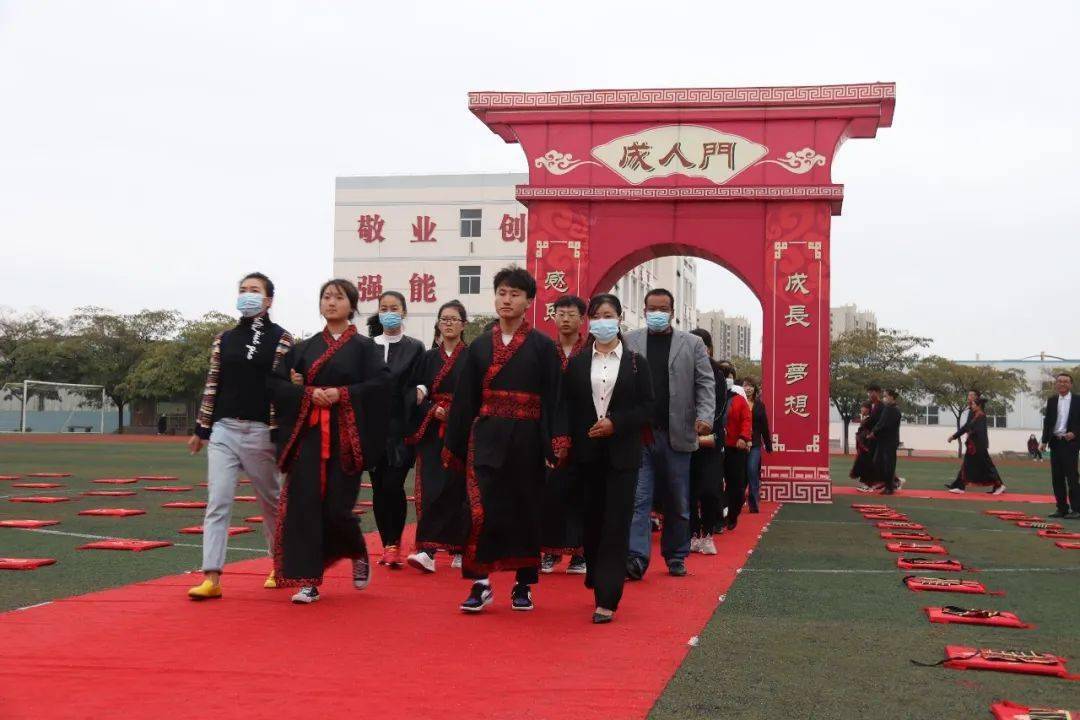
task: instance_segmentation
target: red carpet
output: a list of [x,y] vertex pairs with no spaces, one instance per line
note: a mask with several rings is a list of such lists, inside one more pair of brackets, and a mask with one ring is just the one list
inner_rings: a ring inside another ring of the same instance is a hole
[[529,614],[509,610],[510,573],[494,575],[496,602],[481,616],[465,616],[456,609],[469,588],[442,555],[437,575],[374,568],[372,586],[360,593],[351,588],[346,563],[333,568],[319,604],[291,606],[289,590],[267,591],[260,586],[270,563],[263,558],[229,565],[224,599],[194,604],[183,595],[199,576],[173,576],[0,615],[0,715],[7,720],[21,719],[246,717],[333,718],[550,718],[644,718],[733,580],[778,506],[766,503],[760,515],[743,514],[738,531],[717,537],[718,556],[691,555],[686,579],[668,577],[658,556],[643,582],[628,584],[616,622],[606,626],[591,625],[592,597],[580,577],[561,573],[544,576],[533,594],[538,608]]
[[872,499],[906,498],[985,501],[994,502],[1020,502],[1053,504],[1055,500],[1053,495],[1011,493],[1007,491],[1000,495],[991,495],[981,490],[970,491],[963,494],[956,494],[943,490],[904,489],[899,491],[893,496],[883,496],[879,493],[863,493],[852,487],[834,485],[831,492],[835,495],[843,495],[859,496]]

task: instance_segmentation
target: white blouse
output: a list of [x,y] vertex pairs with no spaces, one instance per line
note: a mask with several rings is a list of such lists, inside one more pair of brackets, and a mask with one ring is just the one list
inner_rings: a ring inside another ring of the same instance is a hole
[[610,403],[611,395],[615,387],[624,346],[619,341],[610,352],[604,353],[598,350],[594,343],[593,348],[591,371],[591,383],[593,403],[599,420],[605,417]]

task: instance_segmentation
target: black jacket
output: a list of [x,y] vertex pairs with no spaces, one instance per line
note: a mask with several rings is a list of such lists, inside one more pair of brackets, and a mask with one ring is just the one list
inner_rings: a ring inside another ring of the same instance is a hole
[[[1059,395],[1056,395],[1048,399],[1044,417],[1044,422],[1041,443],[1049,443],[1053,439],[1055,427],[1057,423]],[[1080,395],[1072,392],[1070,404],[1069,416],[1066,422],[1066,432],[1072,432],[1080,439]]]
[[764,444],[765,451],[772,453],[772,444],[768,418],[765,404],[759,399],[755,399],[752,410],[752,446],[756,447]]
[[881,415],[872,429],[874,437],[878,444],[889,447],[897,447],[900,442],[899,434],[901,418],[900,410],[896,406],[882,403]]
[[651,372],[646,358],[629,350],[624,343],[617,379],[606,414],[615,426],[614,436],[602,439],[590,439],[587,432],[598,420],[592,396],[591,375],[593,350],[591,344],[569,362],[563,381],[563,400],[572,441],[571,459],[576,463],[586,463],[600,459],[600,453],[606,453],[612,467],[618,469],[631,469],[639,467],[642,455],[643,431],[650,423],[654,399]]

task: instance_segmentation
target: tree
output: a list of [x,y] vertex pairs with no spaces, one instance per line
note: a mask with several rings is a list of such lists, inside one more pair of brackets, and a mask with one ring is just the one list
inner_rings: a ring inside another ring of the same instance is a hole
[[483,315],[474,315],[464,327],[462,338],[468,343],[470,343],[482,334],[487,326],[491,323],[497,321],[498,317]]
[[932,340],[894,330],[882,328],[877,330],[862,330],[849,332],[832,341],[830,347],[830,400],[840,415],[843,425],[843,452],[848,453],[848,433],[851,420],[857,414],[859,405],[866,397],[866,386],[874,382],[884,387],[907,388],[911,383],[906,373],[918,360],[917,350],[928,346]]
[[931,404],[948,409],[954,416],[958,430],[961,426],[961,418],[968,405],[967,397],[970,390],[976,390],[993,405],[1006,411],[1011,410],[1013,397],[1030,389],[1022,371],[1017,369],[999,370],[987,365],[975,366],[960,364],[939,356],[930,356],[919,362],[912,372],[916,390]]
[[[20,382],[28,378],[63,381],[67,378],[46,377],[43,373],[44,369],[31,360],[31,355],[40,357],[49,354],[48,342],[57,340],[60,336],[61,322],[41,310],[19,315],[15,314],[7,308],[0,308],[0,384],[10,382]],[[30,342],[41,343],[32,351],[19,351],[20,347]],[[47,366],[54,366],[57,359],[54,355],[47,362]]]
[[752,360],[748,358],[734,357],[730,360],[736,369],[737,376],[740,381],[744,378],[751,377],[756,379],[759,383],[763,382],[762,369],[762,364],[761,360]]
[[1055,387],[1055,379],[1058,374],[1062,373],[1066,373],[1070,375],[1080,384],[1080,366],[1076,366],[1071,368],[1062,366],[1044,370],[1041,381],[1032,394],[1040,402],[1040,412],[1045,413],[1046,401],[1051,397],[1057,394]]

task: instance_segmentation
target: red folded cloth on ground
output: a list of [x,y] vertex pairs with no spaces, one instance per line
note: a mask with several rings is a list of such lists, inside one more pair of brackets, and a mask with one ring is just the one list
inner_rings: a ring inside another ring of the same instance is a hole
[[1029,629],[1035,626],[1023,622],[1013,612],[963,608],[953,606],[929,607],[924,608],[931,623],[948,623],[984,625],[1007,628],[1024,629]]
[[257,500],[256,496],[244,495],[235,496],[234,500],[238,502],[254,502]]
[[53,489],[62,487],[62,485],[58,483],[23,483],[12,483],[11,487],[15,488],[30,489]]
[[1050,523],[1043,521],[1018,521],[1016,525],[1023,528],[1046,529],[1050,529],[1059,530],[1063,529],[1063,525],[1056,523]]
[[888,505],[881,504],[853,503],[852,502],[851,507],[857,510],[889,510],[891,509]]
[[902,557],[897,559],[897,565],[898,569],[911,570],[922,570],[945,571],[959,572],[965,570],[970,572],[975,570],[972,568],[966,567],[959,562],[951,559],[941,558],[908,558]]
[[879,533],[881,539],[900,540],[929,541],[933,541],[939,539],[922,532],[900,532],[889,530],[884,530]]
[[[253,532],[252,528],[245,526],[232,526],[228,528],[228,535],[231,536],[246,533]],[[187,534],[203,534],[204,530],[202,525],[197,526],[193,526],[180,529],[178,533]]]
[[907,515],[900,513],[889,513],[887,514],[868,514],[864,515],[864,519],[872,521],[890,520],[895,521],[908,521],[909,519]]
[[179,501],[177,502],[170,502],[162,504],[162,508],[179,509],[202,509],[206,508],[206,502],[192,501]]
[[80,550],[90,549],[113,550],[117,550],[137,552],[158,548],[171,546],[173,543],[165,541],[157,541],[122,539],[112,539],[108,540],[96,541],[79,547]]
[[138,475],[140,476],[135,476],[137,480],[146,481],[161,481],[165,482],[178,480],[178,476],[164,475]]
[[910,590],[917,592],[927,591],[932,592],[948,592],[970,594],[1004,595],[999,591],[988,591],[983,584],[977,581],[948,578],[940,578],[921,576],[905,576],[902,581]]
[[56,496],[26,496],[22,497],[8,498],[9,502],[22,503],[56,503],[69,501],[72,498]]
[[60,520],[14,519],[0,520],[0,527],[30,529],[55,525],[60,524]]
[[191,486],[152,486],[143,488],[145,491],[168,492],[185,492],[193,490]]
[[984,514],[993,516],[1004,517],[1019,515],[1026,515],[1025,511],[1009,510],[983,510]]
[[943,546],[935,544],[926,544],[911,542],[891,542],[886,544],[886,548],[889,552],[900,553],[905,553],[910,552],[928,554],[942,555],[949,554]]
[[85,491],[80,494],[84,496],[107,497],[126,497],[133,496],[137,494],[135,491],[119,491],[98,490],[94,491]]
[[1072,532],[1055,529],[1046,529],[1038,531],[1037,535],[1041,537],[1068,540],[1080,539],[1080,532]]
[[33,559],[23,558],[0,558],[0,570],[30,570],[49,565],[55,564],[57,560],[50,558],[37,558]]
[[367,510],[361,507],[354,507],[352,513],[354,516],[358,516],[366,514]]
[[361,483],[361,488],[365,488],[369,489],[373,488],[373,487],[372,483],[364,482]]
[[907,530],[925,530],[925,526],[917,523],[900,521],[882,521],[876,523],[876,527],[880,529]]
[[1052,654],[1029,651],[1019,651],[984,649],[950,645],[945,647],[946,661],[941,664],[947,667],[958,669],[986,670],[1050,676],[1074,680],[1080,679],[1079,675],[1072,675],[1068,672],[1065,659]]
[[1012,516],[998,516],[999,521],[1000,520],[1011,522],[1045,522],[1044,518],[1032,515],[1014,515]]
[[373,503],[372,501],[362,500],[357,503],[358,508],[359,507],[373,507]]
[[117,485],[122,484],[132,484],[137,482],[137,480],[133,478],[107,478],[103,479],[98,479],[92,480],[93,483],[104,484],[113,484]]
[[257,516],[253,516],[244,518],[244,522],[251,523],[260,523],[264,522],[263,516],[259,515]]
[[0,481],[6,481],[17,480],[21,479],[21,475],[0,475]]
[[991,710],[995,720],[1029,720],[1034,712],[1036,718],[1041,718],[1045,720],[1067,720],[1080,718],[1080,710],[1069,711],[1062,709],[1031,707],[1021,705],[1006,701],[992,703]]
[[37,478],[62,478],[71,477],[71,473],[61,472],[38,472],[34,473],[28,473],[26,477]]
[[1055,544],[1058,548],[1069,550],[1080,550],[1080,542],[1062,541],[1056,541]]
[[142,515],[146,514],[145,510],[138,509],[116,508],[99,508],[80,511],[77,515],[84,516],[97,516],[124,517]]

